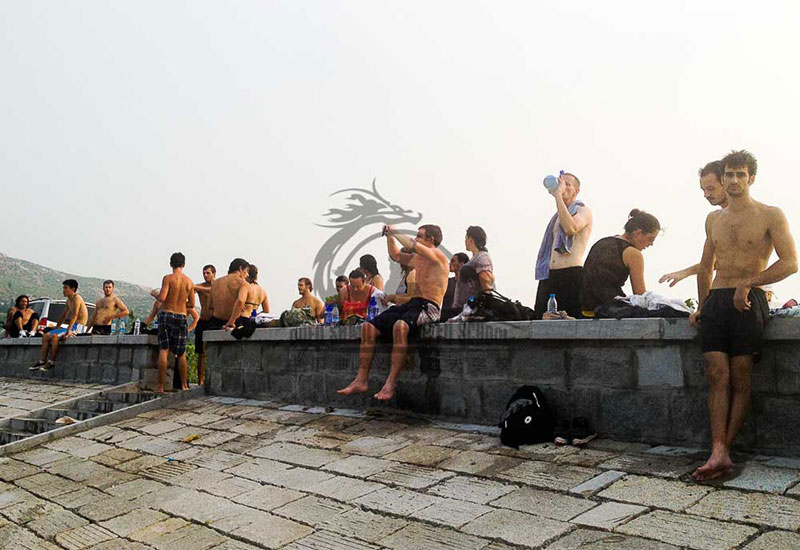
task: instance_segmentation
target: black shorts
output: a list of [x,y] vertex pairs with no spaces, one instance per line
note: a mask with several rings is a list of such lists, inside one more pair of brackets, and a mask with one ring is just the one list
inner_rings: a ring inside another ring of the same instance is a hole
[[93,325],[92,330],[92,335],[111,335],[111,324],[108,325]]
[[158,314],[158,342],[160,350],[169,350],[179,357],[185,353],[188,338],[187,315],[161,311]]
[[751,310],[742,312],[734,308],[733,297],[736,289],[727,288],[711,290],[702,307],[700,317],[700,330],[703,352],[723,352],[732,357],[752,354],[758,363],[763,346],[763,332],[769,317],[769,307],[764,291],[759,288],[752,288],[749,294]]
[[558,305],[558,309],[577,319],[582,319],[580,296],[583,266],[576,266],[568,268],[550,270],[548,279],[544,279],[539,281],[534,309],[537,318],[540,319],[547,310],[547,305],[550,294],[555,294]]
[[207,320],[199,320],[196,328],[195,329],[195,343],[196,353],[201,354],[205,354],[203,336],[204,331],[213,330],[222,330],[227,321],[219,319],[215,317],[212,317]]
[[438,305],[431,301],[421,298],[413,298],[408,302],[401,305],[391,307],[373,319],[367,322],[373,324],[380,333],[381,337],[387,340],[391,340],[393,336],[393,328],[396,322],[401,320],[407,323],[410,327],[409,336],[415,335],[418,331],[418,328],[429,323],[436,322],[440,316],[440,309]]

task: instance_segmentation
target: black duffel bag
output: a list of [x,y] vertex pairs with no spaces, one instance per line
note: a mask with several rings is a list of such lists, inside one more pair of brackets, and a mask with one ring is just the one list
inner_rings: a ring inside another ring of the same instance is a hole
[[513,301],[493,289],[479,294],[470,298],[469,302],[474,312],[468,317],[469,321],[517,321],[532,320],[536,318],[533,310],[517,301]]

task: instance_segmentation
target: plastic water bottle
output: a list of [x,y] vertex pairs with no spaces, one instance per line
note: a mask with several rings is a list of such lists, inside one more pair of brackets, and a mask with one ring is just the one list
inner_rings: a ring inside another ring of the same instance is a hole
[[120,319],[118,325],[119,334],[122,335],[126,334],[126,324],[124,320],[125,319]]
[[339,324],[339,313],[338,306],[334,305],[332,309],[331,318],[331,324],[335,326]]
[[543,184],[547,191],[552,193],[558,186],[559,184],[558,178],[564,174],[564,170],[561,170],[558,177],[554,175],[548,175],[543,179]]
[[555,294],[550,294],[547,305],[547,313],[558,314],[558,306]]
[[372,297],[369,303],[367,310],[367,321],[374,319],[378,314],[378,308],[376,298]]
[[158,330],[159,326],[159,324],[157,318],[153,321],[153,326],[156,331]]
[[324,319],[324,325],[329,327],[332,323],[332,312],[333,308],[332,304],[328,303],[330,304],[326,304],[325,308]]
[[112,335],[117,333],[117,323],[116,319],[113,319],[111,325],[110,334],[112,334]]
[[141,326],[141,322],[139,318],[136,318],[134,325],[133,333],[134,335],[138,335],[140,334]]

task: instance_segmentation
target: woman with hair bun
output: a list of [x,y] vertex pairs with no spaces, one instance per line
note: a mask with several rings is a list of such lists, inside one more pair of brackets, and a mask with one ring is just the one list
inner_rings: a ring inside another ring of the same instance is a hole
[[583,278],[581,286],[581,306],[584,317],[594,317],[594,309],[613,300],[617,296],[625,296],[622,287],[630,276],[633,294],[643,294],[646,290],[644,278],[644,259],[641,251],[653,244],[661,229],[660,223],[654,215],[634,208],[630,213],[622,235],[602,238],[593,245],[584,263]]

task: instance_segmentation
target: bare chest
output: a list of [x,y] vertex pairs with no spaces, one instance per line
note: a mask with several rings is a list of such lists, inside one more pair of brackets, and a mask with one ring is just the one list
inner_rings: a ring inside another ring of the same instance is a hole
[[742,254],[747,255],[769,255],[772,250],[772,243],[766,222],[756,217],[750,217],[743,215],[721,217],[712,225],[712,241],[719,256],[736,255]]

